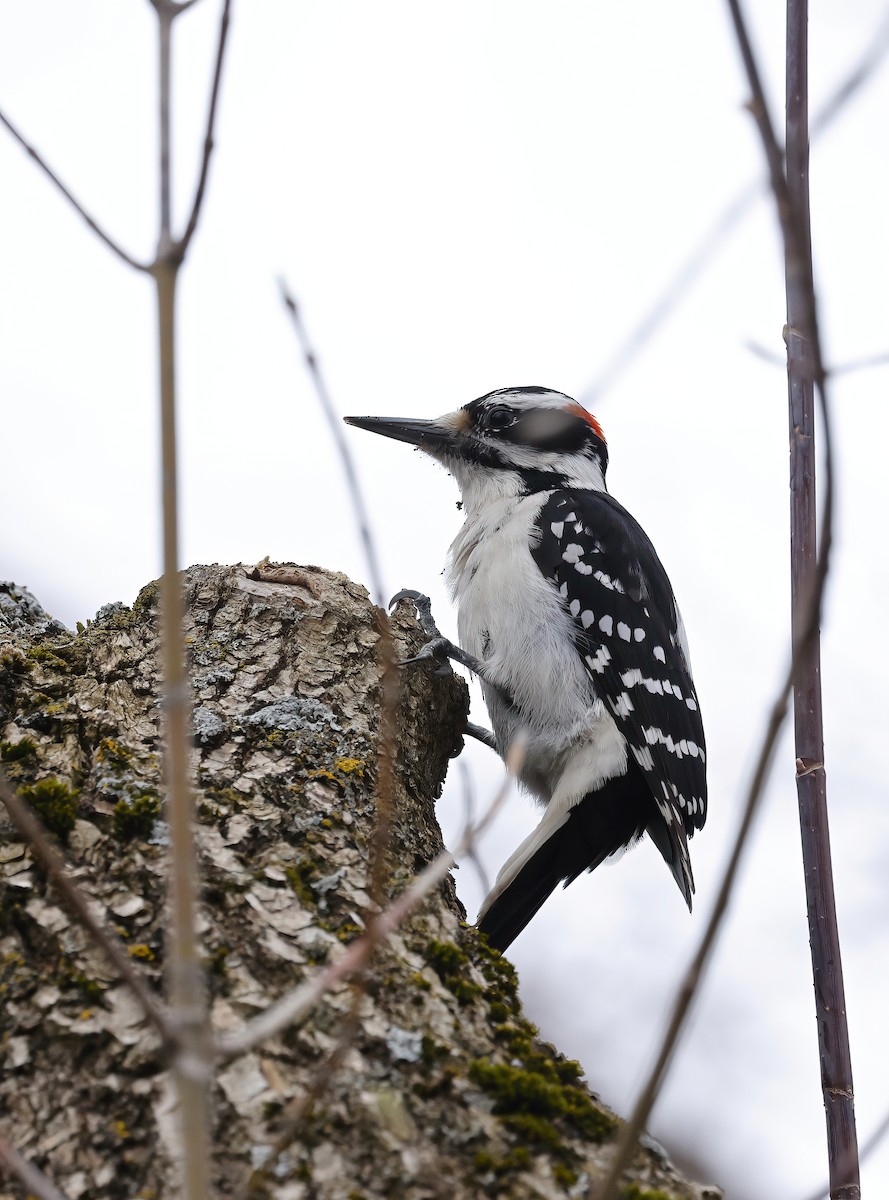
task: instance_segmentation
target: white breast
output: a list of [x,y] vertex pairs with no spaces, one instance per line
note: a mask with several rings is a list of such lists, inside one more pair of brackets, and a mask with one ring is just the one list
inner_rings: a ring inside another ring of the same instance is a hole
[[446,579],[458,606],[458,624],[461,646],[487,664],[489,676],[510,695],[530,729],[563,745],[589,729],[596,701],[591,682],[574,645],[574,626],[554,586],[544,578],[530,554],[530,536],[538,514],[549,494],[539,493],[524,497],[505,497],[470,514],[452,546]]

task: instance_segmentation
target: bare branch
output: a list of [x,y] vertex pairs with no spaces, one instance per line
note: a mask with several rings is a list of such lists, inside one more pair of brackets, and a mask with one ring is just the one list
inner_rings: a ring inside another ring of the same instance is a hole
[[[808,98],[808,0],[787,0],[786,103],[786,177],[789,208],[784,214],[776,191],[784,241],[787,318],[786,334],[790,431],[792,633],[797,643],[794,684],[794,727],[798,801],[823,1100],[825,1107],[831,1196],[837,1200],[859,1200],[860,1183],[852,1069],[830,845],[824,746],[819,627],[801,640],[798,636],[806,615],[799,603],[807,598],[818,573],[815,420],[815,383],[826,411],[825,376],[817,326],[817,304],[814,292],[810,224]],[[824,529],[822,552],[825,572],[832,530]],[[828,455],[827,472],[828,504],[833,495],[832,462]]]
[[[859,1154],[859,1161],[862,1165],[880,1145],[889,1132],[889,1112],[886,1112],[871,1134],[861,1146]],[[825,1182],[805,1198],[805,1200],[822,1200],[829,1194],[830,1186],[829,1182]]]
[[88,897],[69,875],[62,858],[25,802],[10,785],[4,773],[0,769],[0,797],[17,829],[28,842],[51,882],[73,915],[103,952],[118,975],[131,989],[141,1006],[146,1019],[151,1023],[167,1046],[171,1046],[176,1040],[172,1025],[161,1005],[149,988],[145,979],[135,968],[123,944],[95,915],[90,906]]
[[159,88],[158,92],[159,118],[159,197],[160,229],[156,260],[158,264],[169,255],[172,248],[171,221],[171,141],[170,118],[171,94],[171,49],[172,23],[176,14],[171,5],[160,0],[152,0],[158,18],[159,56]]
[[203,1200],[209,1193],[209,1147],[208,1100],[212,1059],[205,982],[198,929],[199,874],[194,832],[194,799],[189,758],[191,715],[182,618],[183,601],[178,570],[179,555],[175,369],[175,293],[178,264],[160,261],[156,270],[161,408],[161,439],[164,572],[161,581],[161,649],[163,669],[164,760],[171,855],[169,887],[171,919],[166,960],[170,1015],[186,1054],[179,1054],[174,1063],[174,1080],[180,1107],[180,1127],[184,1156],[184,1200]]
[[[600,370],[597,377],[578,397],[587,408],[594,408],[637,358],[644,346],[649,343],[753,206],[769,183],[766,178],[757,180],[741,189],[722,211]],[[813,138],[824,132],[845,109],[853,98],[871,78],[889,51],[889,10],[882,15],[876,30],[867,39],[861,57],[812,121],[811,134]]]
[[[705,933],[678,991],[657,1058],[619,1142],[606,1179],[595,1193],[599,1200],[613,1200],[621,1176],[632,1156],[656,1099],[692,1003],[703,978],[729,902],[746,842],[772,765],[778,735],[787,715],[790,695],[806,655],[817,636],[822,601],[829,566],[833,518],[833,446],[810,257],[807,253],[809,225],[791,195],[784,173],[783,156],[771,124],[757,67],[737,0],[728,0],[742,57],[753,97],[750,107],[759,128],[782,233],[787,286],[797,313],[797,327],[790,330],[789,337],[804,336],[810,357],[811,377],[817,385],[823,420],[826,482],[820,553],[806,588],[794,598],[792,661],[771,712],[744,807],[742,819]],[[847,1200],[854,1200],[855,1192],[849,1191]]]
[[51,1180],[29,1161],[23,1157],[5,1137],[0,1136],[0,1161],[6,1168],[8,1172],[18,1178],[30,1195],[40,1200],[67,1200],[66,1196],[53,1184]]
[[678,990],[658,1055],[629,1120],[625,1124],[606,1178],[598,1188],[590,1193],[600,1200],[613,1200],[617,1195],[617,1186],[634,1153],[658,1094],[693,1000],[703,978],[734,888],[738,870],[772,764],[778,737],[787,715],[793,670],[788,671],[772,708],[743,809],[742,818],[705,932]]
[[[841,375],[854,373],[863,370],[878,368],[889,364],[889,353],[883,352],[827,367],[825,372],[830,378],[834,379]],[[753,339],[749,339],[744,342],[745,347],[750,353],[771,365],[786,370],[786,357],[782,357]]]
[[129,254],[101,228],[97,222],[85,209],[51,168],[40,154],[25,138],[4,113],[0,110],[0,122],[7,128],[14,138],[56,187],[85,222],[113,253],[130,267],[141,272],[148,272],[151,266],[138,260]]
[[164,759],[171,854],[169,889],[171,917],[166,967],[171,1016],[184,1049],[173,1062],[173,1080],[179,1107],[179,1130],[182,1165],[182,1193],[184,1200],[205,1200],[210,1192],[210,1142],[209,1103],[213,1063],[205,974],[201,958],[198,925],[199,874],[194,829],[194,799],[189,758],[191,714],[183,625],[183,600],[179,575],[178,463],[176,421],[176,288],[181,260],[171,235],[171,31],[178,11],[162,0],[152,0],[157,14],[159,43],[159,76],[160,214],[157,256],[153,269],[157,299],[161,437],[163,568],[161,583],[161,643],[164,697]]
[[[190,214],[185,231],[174,247],[174,251],[180,259],[184,258],[197,226],[205,192],[211,158],[214,145],[214,132],[223,62],[229,28],[231,0],[224,0],[220,24],[215,62],[215,66],[199,178]],[[178,5],[177,13],[183,11],[195,0],[188,0],[188,3]]]
[[283,278],[278,280],[282,300],[288,311],[318,398],[339,454],[349,490],[356,522],[358,526],[366,558],[374,602],[381,606],[386,605],[378,554],[368,518],[367,508],[350,449],[343,432],[342,423],[337,413],[323,376],[317,356],[310,341],[296,300]]
[[459,858],[463,857],[490,824],[506,799],[514,776],[519,772],[525,753],[526,739],[520,738],[514,743],[506,757],[507,775],[490,805],[477,823],[464,830],[454,850],[440,853],[385,910],[370,921],[366,934],[352,943],[338,960],[324,968],[275,1003],[237,1032],[224,1035],[216,1040],[217,1052],[222,1058],[231,1058],[246,1052],[301,1019],[336,985],[350,978],[363,967],[373,949],[398,929],[408,915],[441,881]]

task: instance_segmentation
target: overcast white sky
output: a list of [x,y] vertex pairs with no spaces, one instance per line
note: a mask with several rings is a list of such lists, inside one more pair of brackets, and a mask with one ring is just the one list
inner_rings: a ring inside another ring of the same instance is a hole
[[[285,274],[297,295],[342,412],[436,416],[501,385],[541,384],[581,396],[721,209],[762,170],[724,6],[692,0],[615,5],[579,0],[430,4],[255,0],[236,4],[208,202],[180,290],[183,562],[296,559],[367,578],[336,460],[276,293],[275,276]],[[699,904],[690,920],[656,851],[647,844],[553,899],[513,948],[527,1005],[547,1037],[584,1062],[593,1087],[626,1112],[650,1059],[674,984],[698,937],[732,833],[767,704],[783,669],[787,634],[787,423],[784,373],[747,349],[750,339],[780,355],[784,300],[772,206],[761,200],[652,340],[595,406],[611,445],[610,489],[645,525],[666,563],[685,614],[709,741],[711,820],[692,845]],[[91,236],[15,144],[0,130],[3,227],[0,301],[0,575],[27,585],[69,626],[112,599],[128,601],[160,570],[152,294],[148,280],[130,273]],[[671,1147],[688,1147],[733,1200],[806,1196],[827,1174],[790,743],[785,743],[713,971],[652,1126]],[[840,375],[835,385],[841,520],[823,642],[829,788],[861,1137],[888,1109],[889,830],[883,740],[887,726],[887,373],[886,367]],[[136,0],[0,0],[0,103],[116,238],[147,258],[155,241],[155,48],[152,10]],[[829,361],[841,364],[888,351],[889,70],[883,69],[812,149],[813,230]],[[452,480],[408,448],[350,430],[382,549],[387,585],[431,591],[441,626],[456,631],[439,573],[460,519]],[[176,189],[180,219],[193,188],[219,6],[204,0],[178,22],[176,49]],[[873,39],[883,6],[876,0],[813,0],[811,90],[815,110]],[[783,6],[756,0],[752,16],[778,119],[782,118]],[[535,818],[519,798],[484,847],[492,874]],[[498,762],[481,746],[467,750],[480,796],[495,785]],[[865,1194],[885,1195],[889,1149],[864,1167]],[[456,774],[440,806],[446,833],[458,828],[463,803]],[[464,866],[459,890],[473,911],[480,885]]]

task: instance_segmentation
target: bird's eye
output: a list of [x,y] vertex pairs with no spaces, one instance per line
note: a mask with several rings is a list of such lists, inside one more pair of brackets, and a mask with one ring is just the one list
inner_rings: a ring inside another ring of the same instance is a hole
[[499,405],[492,408],[487,416],[486,423],[488,429],[495,432],[503,430],[510,426],[515,421],[515,412],[510,407],[503,405]]

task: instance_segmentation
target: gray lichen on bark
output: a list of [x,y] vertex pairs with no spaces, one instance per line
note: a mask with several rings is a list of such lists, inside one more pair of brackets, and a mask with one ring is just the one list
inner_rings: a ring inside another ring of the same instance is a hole
[[[221,1065],[214,1095],[214,1180],[220,1195],[296,1199],[580,1196],[601,1171],[617,1121],[587,1089],[576,1066],[542,1043],[522,1014],[513,970],[467,926],[450,877],[373,959],[350,1046],[282,1155],[269,1159],[292,1103],[317,1084],[353,999],[348,984],[329,994],[308,1019],[240,1058]],[[204,943],[215,1029],[234,1031],[360,934],[365,926],[381,675],[376,620],[365,590],[338,574],[302,567],[289,585],[249,579],[241,567],[194,567],[183,575],[193,698]],[[157,588],[148,584],[131,608],[109,604],[77,635],[64,631],[23,588],[0,583],[0,752],[4,768],[54,834],[78,880],[159,988],[164,953],[166,840],[160,771]],[[170,1197],[176,1114],[159,1046],[134,1000],[57,898],[9,823],[0,826],[0,1103],[6,1135],[71,1197]],[[463,681],[414,668],[402,678],[394,829],[386,875],[392,896],[443,848],[434,808],[450,758],[459,750],[469,702]],[[683,1180],[662,1154],[653,1146],[637,1155],[625,1194],[638,1198],[717,1196]],[[392,619],[400,657],[416,651],[422,637],[412,618],[401,612]],[[10,1181],[0,1197],[23,1195]]]

